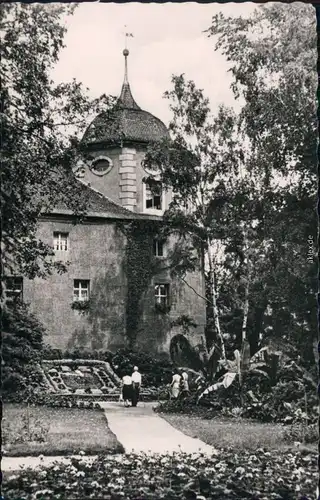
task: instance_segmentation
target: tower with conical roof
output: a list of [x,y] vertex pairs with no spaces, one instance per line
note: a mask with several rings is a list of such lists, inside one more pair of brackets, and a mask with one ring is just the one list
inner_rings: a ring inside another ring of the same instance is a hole
[[148,146],[151,142],[158,141],[170,135],[163,122],[150,113],[140,108],[133,97],[128,78],[128,60],[129,52],[127,48],[123,52],[125,63],[124,79],[120,95],[114,107],[110,112],[99,114],[89,126],[84,135],[82,142],[86,159],[82,174],[82,180],[105,196],[132,212],[161,215],[168,206],[169,201],[169,194],[163,192],[160,185],[158,191],[150,190],[142,179],[150,174],[143,169],[143,160]]
[[[44,280],[30,280],[20,284],[24,299],[31,304],[32,311],[40,317],[48,332],[48,341],[52,347],[71,350],[78,348],[106,349],[112,352],[132,342],[136,349],[150,353],[181,352],[178,348],[182,336],[180,326],[173,326],[175,319],[187,315],[192,318],[197,325],[188,338],[193,345],[201,345],[205,321],[205,286],[202,271],[187,272],[186,283],[171,275],[169,269],[169,256],[176,246],[183,244],[173,235],[163,240],[158,231],[157,221],[162,223],[160,215],[168,207],[170,192],[150,190],[143,180],[149,173],[144,170],[143,162],[148,144],[169,136],[164,124],[150,113],[141,109],[133,97],[128,80],[128,49],[123,52],[125,65],[124,80],[119,97],[111,112],[100,113],[89,126],[84,135],[82,146],[83,157],[79,193],[86,199],[87,205],[86,217],[81,224],[75,224],[74,212],[60,203],[49,213],[44,214],[39,222],[39,237],[48,245],[52,246],[55,254],[53,258],[69,264],[65,273],[55,273]],[[130,235],[120,230],[117,221],[132,221],[136,222]],[[84,301],[88,307],[88,314],[82,314]]]

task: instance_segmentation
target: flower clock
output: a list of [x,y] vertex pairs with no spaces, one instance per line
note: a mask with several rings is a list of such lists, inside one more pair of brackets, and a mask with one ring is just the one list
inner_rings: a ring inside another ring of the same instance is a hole
[[119,392],[120,384],[120,380],[111,367],[109,363],[97,360],[51,360],[42,362],[42,367],[46,378],[53,394],[58,395],[68,396],[75,398],[85,398],[107,396],[112,399],[112,396],[116,397]]

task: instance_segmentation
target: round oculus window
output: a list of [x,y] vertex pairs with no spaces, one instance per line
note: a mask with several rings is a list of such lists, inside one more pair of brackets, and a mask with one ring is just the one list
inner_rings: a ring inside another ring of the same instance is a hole
[[91,170],[94,174],[99,175],[104,175],[108,173],[112,168],[112,162],[109,158],[103,157],[102,157],[94,160],[91,165]]
[[142,166],[146,173],[151,176],[156,176],[160,175],[161,171],[160,169],[154,169],[148,168],[144,166],[143,162],[142,161]]

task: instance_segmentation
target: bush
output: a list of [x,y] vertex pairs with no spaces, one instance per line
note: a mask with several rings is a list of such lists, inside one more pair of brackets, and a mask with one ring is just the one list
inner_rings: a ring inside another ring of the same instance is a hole
[[285,441],[290,442],[298,442],[306,444],[313,444],[319,441],[319,427],[318,423],[310,424],[308,425],[304,422],[296,422],[287,427],[284,432],[284,437]]
[[18,303],[9,308],[5,307],[2,313],[2,383],[3,397],[7,399],[16,391],[22,391],[28,387],[31,388],[36,386],[43,382],[43,378],[38,365],[41,359],[43,346],[43,338],[45,331],[43,327],[33,314],[30,313],[26,305]]
[[[317,394],[310,387],[307,393],[307,415],[302,414],[305,409],[305,387],[300,380],[289,380],[279,383],[269,391],[265,393],[259,391],[259,386],[254,392],[247,387],[243,387],[243,401],[240,400],[240,390],[238,380],[226,389],[211,392],[197,403],[197,392],[184,399],[173,400],[163,403],[158,410],[164,413],[173,413],[198,414],[207,418],[211,418],[215,416],[225,416],[234,417],[238,416],[267,423],[270,422],[276,422],[290,425],[295,422],[307,421],[309,425],[315,423],[318,418],[318,413]],[[208,411],[201,409],[206,407]]]
[[46,345],[43,350],[43,359],[47,360],[66,359],[74,360],[81,359],[85,359],[105,361],[110,363],[113,355],[110,351],[103,351],[83,349],[79,349],[69,350],[63,351],[59,349],[53,348],[48,345]]
[[172,400],[161,403],[153,409],[156,413],[177,414],[181,414],[193,416],[197,416],[206,419],[211,419],[220,414],[220,409],[215,409],[213,405],[209,407],[205,405],[196,405],[196,402],[192,398]]
[[241,409],[241,416],[253,420],[257,420],[264,423],[268,423],[278,421],[277,412],[274,408],[270,407],[269,403],[257,402],[259,403],[253,403]]
[[10,402],[20,402],[28,403],[32,405],[43,405],[54,408],[64,407],[85,408],[90,408],[101,409],[99,402],[104,397],[92,399],[92,396],[86,397],[83,395],[76,395],[71,393],[66,395],[50,393],[38,388],[31,393],[27,390],[18,394],[10,399]]
[[9,393],[16,393],[25,390],[27,386],[26,379],[21,373],[16,373],[10,366],[3,370],[2,369],[3,377],[2,390],[4,394]]
[[143,378],[143,387],[158,387],[167,384],[171,382],[173,365],[170,361],[162,359],[157,359],[144,353],[131,351],[127,349],[119,349],[112,357],[111,364],[116,373],[120,378],[124,372],[131,374],[135,365],[138,366]]

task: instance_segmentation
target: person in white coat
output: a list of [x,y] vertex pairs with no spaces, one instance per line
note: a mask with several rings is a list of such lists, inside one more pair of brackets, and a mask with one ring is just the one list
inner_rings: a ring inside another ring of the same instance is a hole
[[174,399],[176,399],[179,397],[180,391],[181,376],[178,372],[177,370],[173,372],[173,375],[171,385],[171,394]]
[[181,382],[182,396],[184,397],[188,396],[189,392],[189,379],[188,374],[185,370],[181,370]]

